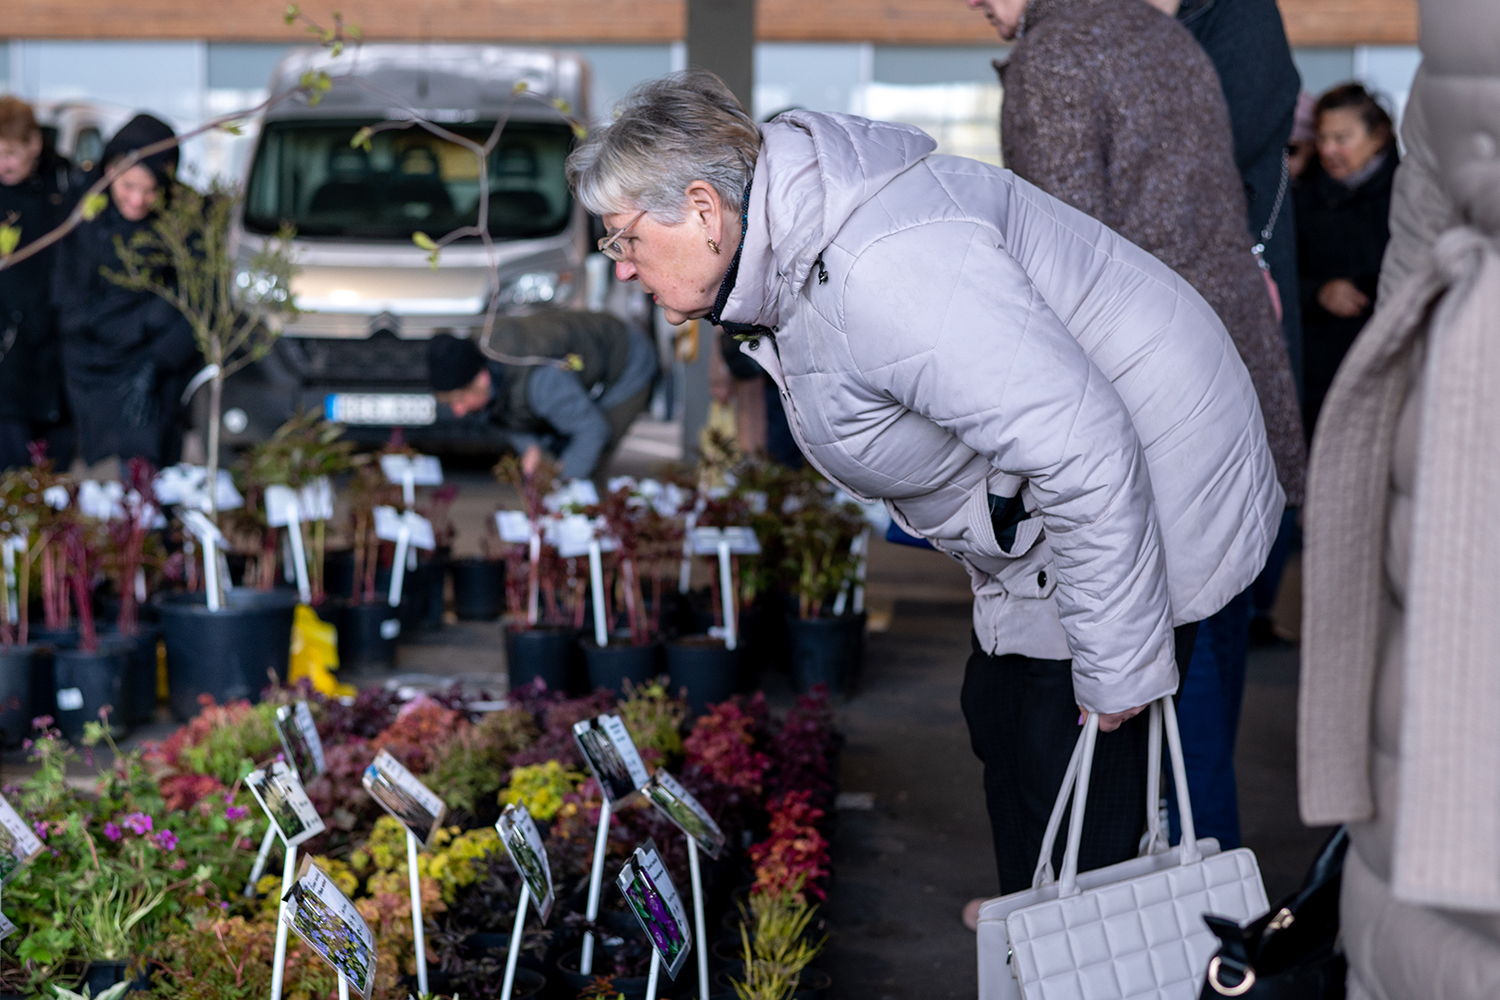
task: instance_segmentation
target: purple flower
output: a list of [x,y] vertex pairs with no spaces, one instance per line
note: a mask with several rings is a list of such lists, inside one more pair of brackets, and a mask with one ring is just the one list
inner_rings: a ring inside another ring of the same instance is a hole
[[249,814],[249,808],[231,805],[226,809],[225,818],[230,821],[233,822],[245,819]]
[[156,834],[153,839],[157,846],[166,851],[174,850],[178,843],[178,839],[174,833],[169,829],[163,829]]
[[153,822],[151,816],[138,812],[126,815],[122,821],[125,828],[137,835],[144,835],[150,833],[153,828]]
[[106,838],[113,842],[118,841],[123,837],[123,832],[120,826],[111,821],[106,823],[103,831]]
[[46,840],[48,833],[48,824],[44,821],[38,821],[33,823],[33,829],[39,839]]

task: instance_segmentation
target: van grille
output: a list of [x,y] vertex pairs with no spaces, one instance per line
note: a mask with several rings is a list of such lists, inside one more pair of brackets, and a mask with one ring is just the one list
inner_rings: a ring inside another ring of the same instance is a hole
[[388,331],[380,331],[364,339],[284,337],[278,344],[282,357],[303,382],[334,386],[380,386],[427,387],[428,379],[425,340],[401,340]]

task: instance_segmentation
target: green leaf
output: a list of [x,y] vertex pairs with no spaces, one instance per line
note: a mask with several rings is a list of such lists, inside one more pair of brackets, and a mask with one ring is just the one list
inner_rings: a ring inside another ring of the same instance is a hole
[[342,54],[344,46],[344,43],[342,39],[336,39],[331,46],[331,55],[336,58]]
[[430,267],[433,271],[437,271],[439,268],[439,257],[440,251],[434,249],[429,255],[428,259]]
[[424,232],[419,231],[412,234],[412,240],[417,247],[424,250],[435,252],[439,249],[435,241],[428,235]]
[[360,29],[357,25],[346,25],[345,30],[345,37],[352,41],[357,42],[362,41],[362,33]]
[[82,216],[85,221],[92,221],[108,206],[108,196],[102,192],[97,192],[86,197],[82,204]]
[[21,227],[12,225],[0,225],[0,256],[6,256],[12,253],[19,244],[21,233]]
[[367,152],[371,152],[371,139],[373,132],[371,127],[367,126],[359,129],[351,139],[349,144],[351,148],[362,148]]
[[244,126],[242,122],[234,121],[222,123],[219,127],[220,130],[231,135],[240,136],[244,134]]
[[524,79],[516,82],[513,88],[513,93],[518,94],[523,93],[529,90],[529,84]]
[[581,141],[586,138],[588,134],[588,130],[581,122],[574,120],[570,120],[570,125],[575,138]]
[[552,106],[557,110],[564,115],[570,115],[572,111],[572,107],[570,103],[561,97],[552,99]]
[[576,372],[582,371],[584,367],[584,362],[581,356],[576,353],[569,353],[564,360],[566,365],[569,370]]
[[284,14],[284,20],[287,25],[292,25],[301,14],[300,7],[295,4],[288,4]]

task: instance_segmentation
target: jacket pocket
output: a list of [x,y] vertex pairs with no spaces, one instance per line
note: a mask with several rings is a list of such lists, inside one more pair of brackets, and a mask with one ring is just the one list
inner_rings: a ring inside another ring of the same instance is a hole
[[997,473],[972,493],[965,508],[975,546],[964,557],[970,565],[998,581],[1009,595],[1020,598],[1043,599],[1050,597],[1056,586],[1056,576],[1040,517],[1034,509],[1026,510],[1024,480]]

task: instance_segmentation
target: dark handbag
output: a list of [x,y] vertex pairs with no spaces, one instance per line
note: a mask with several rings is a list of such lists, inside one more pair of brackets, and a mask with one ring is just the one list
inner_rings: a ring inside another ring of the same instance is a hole
[[1262,916],[1244,925],[1207,914],[1204,920],[1221,942],[1219,950],[1210,963],[1200,1000],[1217,1000],[1222,997],[1241,997],[1247,1000],[1344,1000],[1347,963],[1339,945],[1339,901],[1343,863],[1348,846],[1347,830],[1341,826],[1322,847],[1300,890]]

